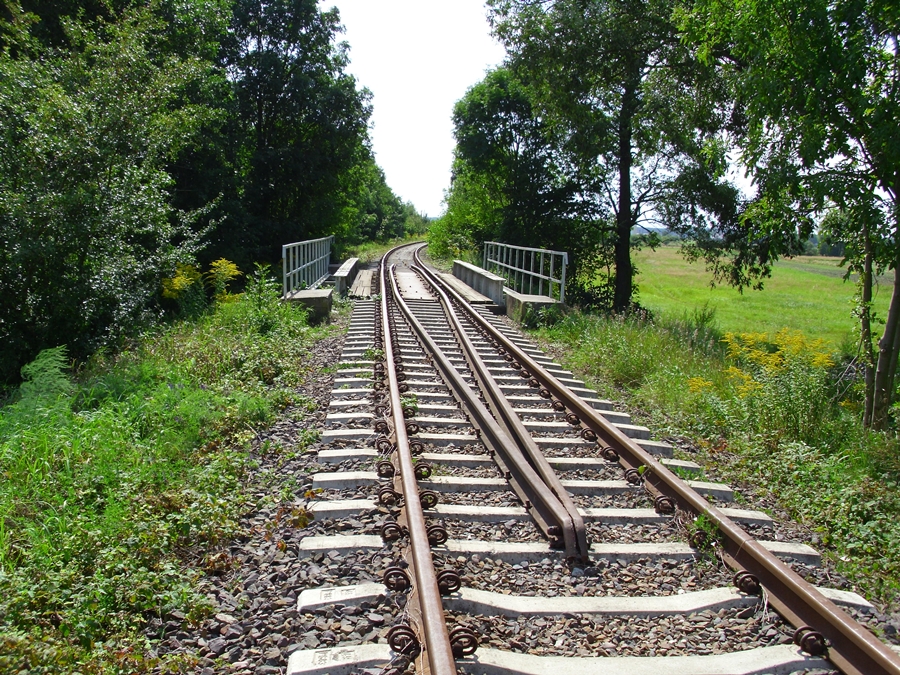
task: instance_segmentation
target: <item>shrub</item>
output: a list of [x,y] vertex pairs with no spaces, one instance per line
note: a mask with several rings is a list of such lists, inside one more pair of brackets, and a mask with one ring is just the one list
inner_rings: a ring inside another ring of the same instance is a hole
[[47,350],[22,370],[25,382],[12,402],[0,411],[0,672],[137,672],[168,667],[149,657],[135,636],[149,618],[178,610],[193,619],[208,611],[208,602],[194,591],[195,570],[186,562],[185,553],[212,550],[234,534],[249,495],[248,472],[254,467],[243,447],[286,404],[300,400],[294,389],[307,376],[304,361],[312,335],[302,312],[272,300],[272,286],[259,269],[248,285],[249,292],[193,320],[180,322],[149,335],[118,355],[99,352],[72,381],[63,348]]
[[782,330],[770,342],[765,334],[744,333],[736,335],[728,332],[724,339],[733,365],[728,366],[726,373],[733,380],[736,396],[731,401],[740,411],[745,432],[766,437],[769,442],[796,441],[815,443],[821,439],[822,431],[828,428],[827,421],[834,413],[828,377],[833,361],[823,350],[824,343],[820,340],[811,341],[798,331]]

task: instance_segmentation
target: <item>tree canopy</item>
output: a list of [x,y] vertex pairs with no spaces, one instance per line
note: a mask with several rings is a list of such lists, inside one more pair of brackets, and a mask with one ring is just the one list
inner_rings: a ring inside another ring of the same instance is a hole
[[499,68],[489,73],[455,105],[453,118],[457,142],[451,187],[448,193],[446,214],[432,233],[431,242],[439,248],[461,248],[490,239],[555,248],[576,246],[576,231],[582,230],[584,202],[577,195],[577,184],[567,172],[570,168],[559,146],[552,137],[550,128],[540,117],[526,86],[508,68]]
[[[804,237],[819,221],[831,238],[845,243],[850,270],[861,273],[860,315],[862,360],[869,371],[866,420],[876,426],[884,426],[893,392],[900,336],[900,286],[896,277],[900,264],[900,211],[897,204],[900,185],[900,139],[895,131],[900,107],[900,8],[880,0],[824,2],[818,1],[699,0],[681,15],[687,38],[697,45],[700,58],[720,71],[728,82],[730,98],[740,105],[745,122],[734,137],[741,153],[741,161],[753,178],[759,194],[742,216],[741,226],[747,238],[754,242],[754,256],[731,260],[732,268],[766,263],[777,255],[792,252],[791,244]],[[876,358],[872,350],[872,320],[870,309],[873,271],[894,269],[895,278],[890,307]],[[721,247],[711,246],[706,255],[715,265],[720,258]]]
[[635,275],[631,259],[632,232],[637,227],[655,222],[675,229],[695,225],[726,228],[739,211],[738,193],[725,176],[727,146],[721,138],[730,121],[715,70],[705,66],[683,42],[673,12],[678,4],[673,0],[645,0],[638,2],[615,0],[560,0],[548,3],[525,0],[493,0],[490,4],[494,31],[507,48],[509,65],[529,87],[536,107],[576,177],[577,190],[592,207],[593,239],[607,247],[601,256],[612,260],[609,273],[599,286],[607,288],[611,307],[620,311],[631,307]]
[[322,11],[315,0],[210,0],[80,3],[57,1],[5,3],[0,12],[0,240],[0,340],[0,382],[16,381],[21,367],[42,349],[67,343],[71,355],[79,359],[161,318],[161,279],[174,276],[176,265],[228,258],[247,271],[254,262],[275,262],[284,243],[335,233],[339,248],[368,238],[397,236],[419,216],[392,193],[369,148],[370,95],[346,72],[347,46],[337,40],[341,29],[338,11]]

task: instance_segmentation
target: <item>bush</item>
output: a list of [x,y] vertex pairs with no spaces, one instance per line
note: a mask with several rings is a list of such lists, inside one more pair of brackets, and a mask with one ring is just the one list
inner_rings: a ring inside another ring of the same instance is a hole
[[248,292],[196,319],[161,329],[119,355],[97,354],[72,381],[63,349],[46,350],[22,371],[26,380],[12,403],[0,409],[0,599],[0,672],[131,672],[161,668],[134,637],[148,619],[178,610],[193,621],[209,609],[207,601],[193,590],[194,565],[235,533],[248,496],[248,473],[253,467],[243,447],[283,406],[300,400],[294,390],[306,375],[305,357],[313,334],[302,313],[273,299],[273,284],[259,269],[248,285]]
[[766,334],[726,334],[724,340],[733,364],[726,369],[726,374],[733,380],[735,396],[730,399],[743,432],[763,438],[770,444],[780,442],[827,443],[831,419],[840,416],[833,403],[829,370],[833,363],[831,357],[823,351],[824,344],[821,340],[809,341],[798,331],[782,330],[770,343]]
[[185,93],[204,75],[204,67],[197,59],[160,58],[153,50],[159,27],[149,8],[135,10],[115,24],[95,25],[89,30],[73,23],[70,28],[71,53],[47,52],[31,60],[14,48],[0,51],[0,259],[0,343],[0,382],[17,383],[19,369],[41,350],[67,341],[70,354],[83,359],[102,345],[116,344],[159,319],[157,302],[161,278],[178,264],[189,264],[200,246],[206,209],[185,213],[172,207],[172,182],[166,167],[183,144],[190,143],[200,124],[212,112],[185,104]]

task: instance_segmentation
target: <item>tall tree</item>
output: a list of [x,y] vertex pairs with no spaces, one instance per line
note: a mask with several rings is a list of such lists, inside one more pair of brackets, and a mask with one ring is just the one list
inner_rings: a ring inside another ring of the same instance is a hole
[[0,250],[0,381],[16,380],[19,367],[45,348],[68,342],[72,356],[80,357],[152,320],[161,279],[180,262],[190,262],[200,243],[196,222],[203,213],[179,212],[171,204],[171,180],[164,168],[197,129],[205,111],[182,104],[184,92],[206,71],[202,60],[153,53],[163,27],[149,9],[131,11],[116,23],[100,23],[89,28],[77,23],[67,27],[71,51],[43,50],[31,55],[29,35],[19,35],[18,49],[0,51]]
[[490,72],[455,105],[453,118],[455,129],[457,159],[479,174],[501,208],[498,222],[494,224],[496,235],[511,243],[524,244],[531,242],[546,244],[559,239],[556,225],[563,214],[574,210],[575,185],[565,174],[559,158],[558,146],[550,136],[550,130],[540,117],[526,88],[509,69],[500,68]]
[[860,313],[864,355],[871,352],[871,320],[869,306],[873,268],[894,269],[892,297],[876,355],[868,360],[866,422],[879,429],[888,423],[900,345],[900,137],[897,133],[900,105],[900,5],[876,0],[698,0],[683,21],[690,37],[701,45],[700,56],[728,76],[734,97],[744,110],[746,124],[737,138],[742,150],[742,161],[754,178],[760,197],[744,212],[741,224],[747,238],[758,243],[757,254],[732,265],[765,264],[810,227],[813,218],[838,208],[844,217],[831,220],[833,232],[847,243],[851,266],[864,276]]
[[737,192],[725,179],[725,148],[719,133],[727,121],[713,73],[697,61],[682,41],[673,19],[674,0],[560,0],[541,2],[530,0],[491,0],[493,30],[506,46],[512,68],[520,72],[534,87],[542,113],[580,164],[579,174],[588,177],[582,187],[608,216],[595,219],[598,227],[607,229],[603,238],[611,243],[614,262],[613,308],[620,311],[630,308],[634,286],[634,270],[631,258],[631,233],[636,226],[655,220],[674,227],[685,222],[733,221],[738,211]]
[[578,166],[565,153],[562,144],[553,135],[553,128],[542,119],[529,89],[511,69],[502,67],[490,72],[456,104],[453,115],[456,143],[451,186],[447,196],[447,212],[432,237],[439,247],[447,239],[447,250],[479,244],[488,239],[497,239],[511,244],[539,246],[570,251],[571,279],[583,260],[592,257],[596,243],[587,241],[582,237],[595,209],[580,193],[581,182],[572,173]]
[[369,157],[366,161],[360,162],[354,169],[350,176],[352,183],[347,186],[347,191],[350,195],[348,211],[351,227],[347,239],[347,244],[358,244],[366,241],[385,240],[403,235],[405,216],[402,202],[387,185],[383,171],[377,165],[373,157]]
[[370,112],[369,93],[357,90],[355,79],[344,71],[347,64],[346,46],[334,42],[340,28],[338,11],[321,11],[316,0],[235,0],[233,18],[223,62],[235,90],[238,147],[235,161],[239,174],[242,214],[230,216],[239,221],[232,226],[243,230],[245,254],[252,259],[270,259],[279,256],[282,243],[338,232],[350,226],[343,217],[348,197],[343,189],[346,173],[370,158],[366,145]]

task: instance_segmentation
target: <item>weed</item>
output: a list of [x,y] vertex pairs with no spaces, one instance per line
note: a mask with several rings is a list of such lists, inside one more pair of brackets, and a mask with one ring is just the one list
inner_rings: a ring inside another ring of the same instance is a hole
[[[210,612],[209,602],[193,590],[197,573],[227,570],[228,557],[219,553],[221,544],[235,534],[245,502],[242,487],[254,465],[242,446],[281,409],[295,402],[307,409],[315,403],[292,392],[306,375],[305,354],[313,334],[302,314],[272,301],[271,285],[261,278],[249,282],[248,292],[202,316],[158,330],[119,354],[100,353],[71,378],[63,349],[46,351],[22,371],[26,382],[0,413],[0,672],[84,672],[79,664],[90,663],[92,673],[149,671],[171,672],[189,664],[152,658],[136,638],[148,618],[179,610],[194,622]],[[180,556],[206,548],[193,569]],[[276,444],[264,445],[267,452],[283,452]],[[301,442],[313,442],[314,431]]]
[[379,362],[384,360],[385,356],[384,351],[380,349],[369,347],[364,352],[362,357],[364,361]]
[[197,317],[206,307],[206,297],[201,279],[202,275],[195,266],[179,264],[176,268],[176,274],[171,278],[162,279],[163,290],[162,294],[164,298],[175,301],[178,306],[178,315],[183,318]]
[[688,481],[692,481],[703,480],[704,475],[702,471],[691,470],[680,466],[667,465],[667,468],[673,473],[683,480]]
[[208,285],[213,291],[217,302],[221,302],[226,301],[229,297],[227,289],[230,282],[242,274],[234,263],[224,258],[221,258],[211,263],[210,269],[204,276]]
[[685,525],[690,543],[696,548],[703,552],[708,552],[712,550],[721,543],[722,534],[714,523],[705,515],[701,514],[694,519],[688,521]]
[[402,409],[409,409],[415,415],[418,411],[418,399],[415,393],[406,393],[401,395],[400,400]]

